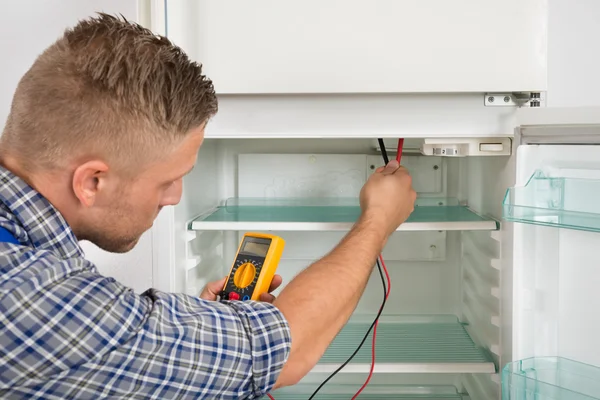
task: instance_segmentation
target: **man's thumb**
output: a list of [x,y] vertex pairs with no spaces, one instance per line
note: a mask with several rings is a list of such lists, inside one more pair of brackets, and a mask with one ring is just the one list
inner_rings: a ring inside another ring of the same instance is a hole
[[383,171],[383,174],[393,174],[399,167],[400,166],[397,160],[393,160],[388,163]]

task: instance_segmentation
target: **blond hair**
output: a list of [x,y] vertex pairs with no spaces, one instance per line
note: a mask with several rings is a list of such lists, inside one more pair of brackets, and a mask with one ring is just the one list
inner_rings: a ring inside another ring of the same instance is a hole
[[212,82],[202,74],[202,66],[190,60],[184,52],[167,39],[125,19],[99,13],[97,17],[81,21],[62,36],[39,56],[18,84],[4,131],[0,141],[3,150],[35,167],[56,168],[75,157],[101,157],[115,161],[140,161],[150,156],[157,156],[169,146],[179,142],[191,130],[199,127],[217,112],[217,100]]

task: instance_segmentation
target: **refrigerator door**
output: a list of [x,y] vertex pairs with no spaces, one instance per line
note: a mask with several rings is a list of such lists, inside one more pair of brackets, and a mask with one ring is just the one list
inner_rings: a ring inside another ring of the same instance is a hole
[[507,190],[503,206],[503,218],[513,230],[513,300],[512,359],[517,360],[531,357],[556,356],[600,366],[600,352],[595,351],[600,330],[600,315],[594,308],[600,301],[598,286],[600,279],[600,151],[600,108],[520,109],[519,116],[520,124],[515,137],[519,145],[516,154],[516,186]]
[[[498,2],[427,0],[327,0],[257,0],[250,2],[242,0],[182,0],[166,2],[165,17],[169,39],[180,45],[191,58],[200,62],[219,94],[380,93],[445,93],[484,92],[491,88],[506,93],[525,91],[545,91],[547,86],[547,0],[506,0]],[[511,22],[510,29],[501,29],[507,21]],[[511,64],[505,60],[519,60]]]

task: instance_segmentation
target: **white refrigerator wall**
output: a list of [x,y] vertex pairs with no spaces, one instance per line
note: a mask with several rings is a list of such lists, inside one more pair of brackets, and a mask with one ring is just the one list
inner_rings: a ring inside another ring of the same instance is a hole
[[[62,0],[58,1],[20,0],[3,3],[0,13],[0,51],[2,62],[0,69],[0,127],[3,127],[9,112],[13,94],[20,79],[40,53],[63,33],[64,29],[77,23],[78,19],[83,19],[101,11],[111,14],[119,13],[131,20],[138,20],[138,0]],[[113,277],[138,292],[145,290],[153,285],[152,274],[152,252],[151,241],[152,231],[143,235],[138,244],[133,250],[125,254],[113,254],[106,252],[87,242],[82,242],[82,246],[88,258],[94,262],[102,273]]]

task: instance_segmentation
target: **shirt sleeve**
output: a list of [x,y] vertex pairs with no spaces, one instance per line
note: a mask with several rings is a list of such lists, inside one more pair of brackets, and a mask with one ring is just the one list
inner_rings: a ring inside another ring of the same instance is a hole
[[172,325],[178,325],[187,330],[194,339],[189,343],[196,348],[191,352],[200,358],[195,372],[201,385],[208,383],[214,388],[206,398],[219,395],[231,396],[231,398],[260,398],[266,395],[273,387],[289,355],[291,344],[291,336],[288,324],[281,312],[272,304],[260,302],[219,302],[207,301],[190,296],[169,294],[152,290],[144,294],[153,300],[154,309],[148,322],[151,330],[158,328],[166,315],[172,322],[165,325],[168,330]]
[[2,298],[1,311],[10,323],[0,327],[0,355],[9,367],[0,372],[0,397],[23,398],[42,393],[46,399],[138,398],[253,399],[262,397],[272,389],[289,355],[291,344],[290,329],[282,313],[271,304],[259,302],[213,302],[181,294],[173,294],[152,290],[139,295],[110,278],[101,276],[93,268],[58,277],[46,269],[48,279],[25,280]]

